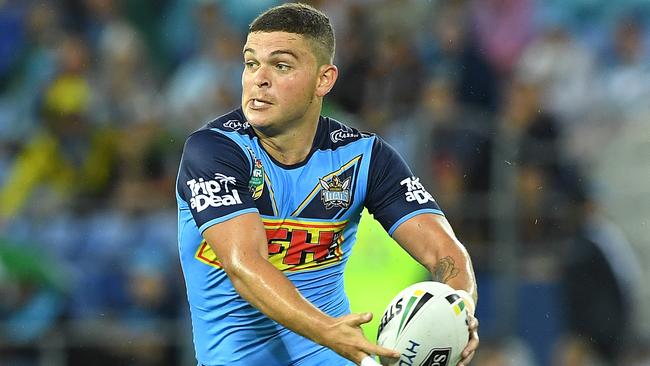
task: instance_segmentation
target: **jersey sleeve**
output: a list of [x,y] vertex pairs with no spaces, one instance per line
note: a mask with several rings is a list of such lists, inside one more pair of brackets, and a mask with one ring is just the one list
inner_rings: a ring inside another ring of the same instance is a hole
[[247,212],[258,212],[248,187],[250,178],[251,166],[250,158],[237,143],[219,132],[208,130],[202,130],[190,136],[186,142],[181,160],[176,188],[179,198],[187,203],[198,228],[201,233],[211,226]]
[[368,176],[368,187],[366,196],[365,205],[373,216],[391,236],[400,224],[412,217],[422,213],[444,214],[432,196],[419,181],[418,177],[414,176],[410,169],[398,153],[380,137],[376,135],[372,150]]

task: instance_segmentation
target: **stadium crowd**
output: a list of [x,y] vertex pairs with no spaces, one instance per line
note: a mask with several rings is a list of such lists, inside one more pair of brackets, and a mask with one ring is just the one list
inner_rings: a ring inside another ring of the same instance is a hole
[[[650,178],[650,3],[646,0],[342,0],[320,1],[308,1],[331,16],[336,33],[340,77],[331,95],[326,98],[326,113],[363,130],[378,133],[396,147],[430,189],[472,255],[479,282],[482,344],[475,365],[648,365],[650,337],[649,291],[639,284],[650,277],[650,200],[646,186]],[[259,11],[280,2],[273,0],[0,0],[0,365],[33,365],[64,341],[65,364],[109,364],[150,365],[182,364],[191,340],[177,250],[175,180],[184,138],[212,118],[237,106],[241,93],[242,47],[248,24]],[[514,283],[514,308],[499,302]]]

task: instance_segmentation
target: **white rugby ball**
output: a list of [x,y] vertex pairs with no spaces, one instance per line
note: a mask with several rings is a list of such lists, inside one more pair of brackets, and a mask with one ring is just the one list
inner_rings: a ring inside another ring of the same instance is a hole
[[386,309],[380,321],[377,343],[381,346],[399,351],[401,355],[399,360],[391,362],[387,360],[381,359],[382,365],[417,366],[456,366],[461,357],[461,352],[467,344],[469,336],[467,321],[467,311],[465,301],[449,286],[440,282],[426,281],[414,284],[401,291],[390,303]]

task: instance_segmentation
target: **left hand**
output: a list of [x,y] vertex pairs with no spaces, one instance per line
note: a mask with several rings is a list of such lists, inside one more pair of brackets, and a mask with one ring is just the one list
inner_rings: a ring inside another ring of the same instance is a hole
[[462,359],[458,362],[457,366],[467,366],[474,356],[475,352],[478,347],[479,343],[478,328],[479,324],[478,320],[472,314],[468,312],[467,317],[467,321],[469,333],[469,339],[467,344],[461,354]]

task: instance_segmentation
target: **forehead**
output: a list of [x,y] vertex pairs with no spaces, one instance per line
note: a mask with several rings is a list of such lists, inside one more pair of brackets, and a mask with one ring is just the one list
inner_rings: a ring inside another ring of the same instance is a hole
[[308,57],[312,54],[309,42],[304,36],[298,34],[285,32],[253,32],[248,34],[246,43],[244,46],[244,53],[249,52],[259,55],[267,55],[280,53],[277,51],[286,51],[298,58]]

